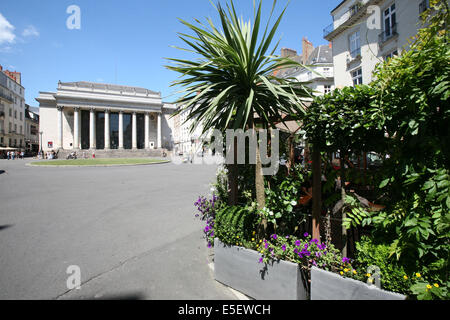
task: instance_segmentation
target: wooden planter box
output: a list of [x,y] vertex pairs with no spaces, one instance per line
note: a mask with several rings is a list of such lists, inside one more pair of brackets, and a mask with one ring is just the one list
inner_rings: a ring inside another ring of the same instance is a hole
[[314,267],[311,269],[311,300],[405,300],[407,296],[383,290],[375,286],[367,284],[363,282],[348,278],[344,278],[337,274]]
[[281,260],[267,265],[262,263],[258,263],[261,254],[256,251],[236,246],[226,246],[216,237],[214,244],[214,273],[215,279],[223,284],[243,293],[248,296],[260,300],[308,300],[308,295],[303,282],[303,278],[301,274],[300,267],[296,264]]

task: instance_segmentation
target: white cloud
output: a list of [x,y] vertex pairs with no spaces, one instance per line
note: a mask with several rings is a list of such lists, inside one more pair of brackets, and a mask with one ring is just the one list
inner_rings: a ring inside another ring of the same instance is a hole
[[35,26],[31,25],[30,25],[23,31],[22,36],[25,37],[39,37],[40,34],[39,33]]
[[13,52],[13,48],[10,46],[6,46],[4,47],[0,47],[0,53],[11,53]]
[[15,27],[0,13],[0,45],[6,43],[14,43],[15,41],[16,35],[15,37],[14,31]]

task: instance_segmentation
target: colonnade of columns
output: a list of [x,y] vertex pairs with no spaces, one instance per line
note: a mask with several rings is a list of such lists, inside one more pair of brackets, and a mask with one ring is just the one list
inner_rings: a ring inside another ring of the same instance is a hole
[[[80,127],[81,119],[79,107],[74,107],[74,123],[73,146],[74,149],[80,149],[80,145],[81,141],[80,136]],[[96,124],[95,113],[96,109],[92,108],[90,110],[89,127],[89,145],[90,149],[96,149]],[[104,128],[105,132],[104,133],[105,150],[111,149],[110,126],[110,110],[105,108],[104,112],[105,116],[104,119],[105,123]],[[58,113],[57,125],[58,127],[58,147],[63,149],[63,111],[64,107],[60,106],[57,107]],[[118,149],[124,149],[124,134],[123,117],[124,111],[119,109],[119,126]],[[137,112],[132,111],[132,149],[137,149]],[[145,126],[144,130],[145,144],[145,149],[151,149],[149,138],[150,120],[150,112],[145,112]],[[157,113],[157,136],[156,147],[160,149],[162,145],[161,140],[161,113]]]

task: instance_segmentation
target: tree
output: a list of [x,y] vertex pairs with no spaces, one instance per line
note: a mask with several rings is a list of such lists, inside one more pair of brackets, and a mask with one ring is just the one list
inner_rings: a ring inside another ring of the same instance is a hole
[[[188,45],[189,49],[184,49],[199,56],[198,60],[167,59],[175,64],[167,67],[181,74],[181,79],[173,82],[172,86],[182,86],[184,95],[175,102],[183,106],[178,112],[189,110],[187,120],[193,119],[192,131],[202,122],[205,132],[212,128],[224,131],[228,129],[244,129],[248,128],[253,130],[275,128],[275,124],[283,121],[283,116],[288,115],[295,118],[304,113],[305,109],[302,98],[311,96],[310,91],[301,84],[291,79],[282,79],[273,75],[275,70],[292,67],[303,66],[291,59],[273,56],[278,44],[269,52],[275,34],[287,7],[282,12],[271,27],[270,23],[276,4],[275,0],[268,20],[261,37],[261,13],[262,2],[255,6],[253,22],[246,22],[238,17],[233,2],[227,3],[225,10],[219,3],[216,8],[221,22],[221,31],[209,18],[206,25],[197,20],[196,26],[181,19],[180,21],[192,31],[194,35],[179,33],[181,39]],[[264,180],[261,171],[262,165],[257,151],[255,179],[256,196],[259,210],[265,207]],[[236,204],[236,164],[231,167],[229,179],[232,203]]]

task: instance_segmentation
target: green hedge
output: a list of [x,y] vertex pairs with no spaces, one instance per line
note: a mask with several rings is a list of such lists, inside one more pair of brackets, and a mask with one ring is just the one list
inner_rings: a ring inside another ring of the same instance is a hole
[[215,234],[224,244],[233,245],[245,245],[251,242],[254,237],[253,233],[256,229],[258,222],[258,216],[256,212],[250,211],[247,208],[235,206],[229,207],[227,206],[218,211],[215,222]]

